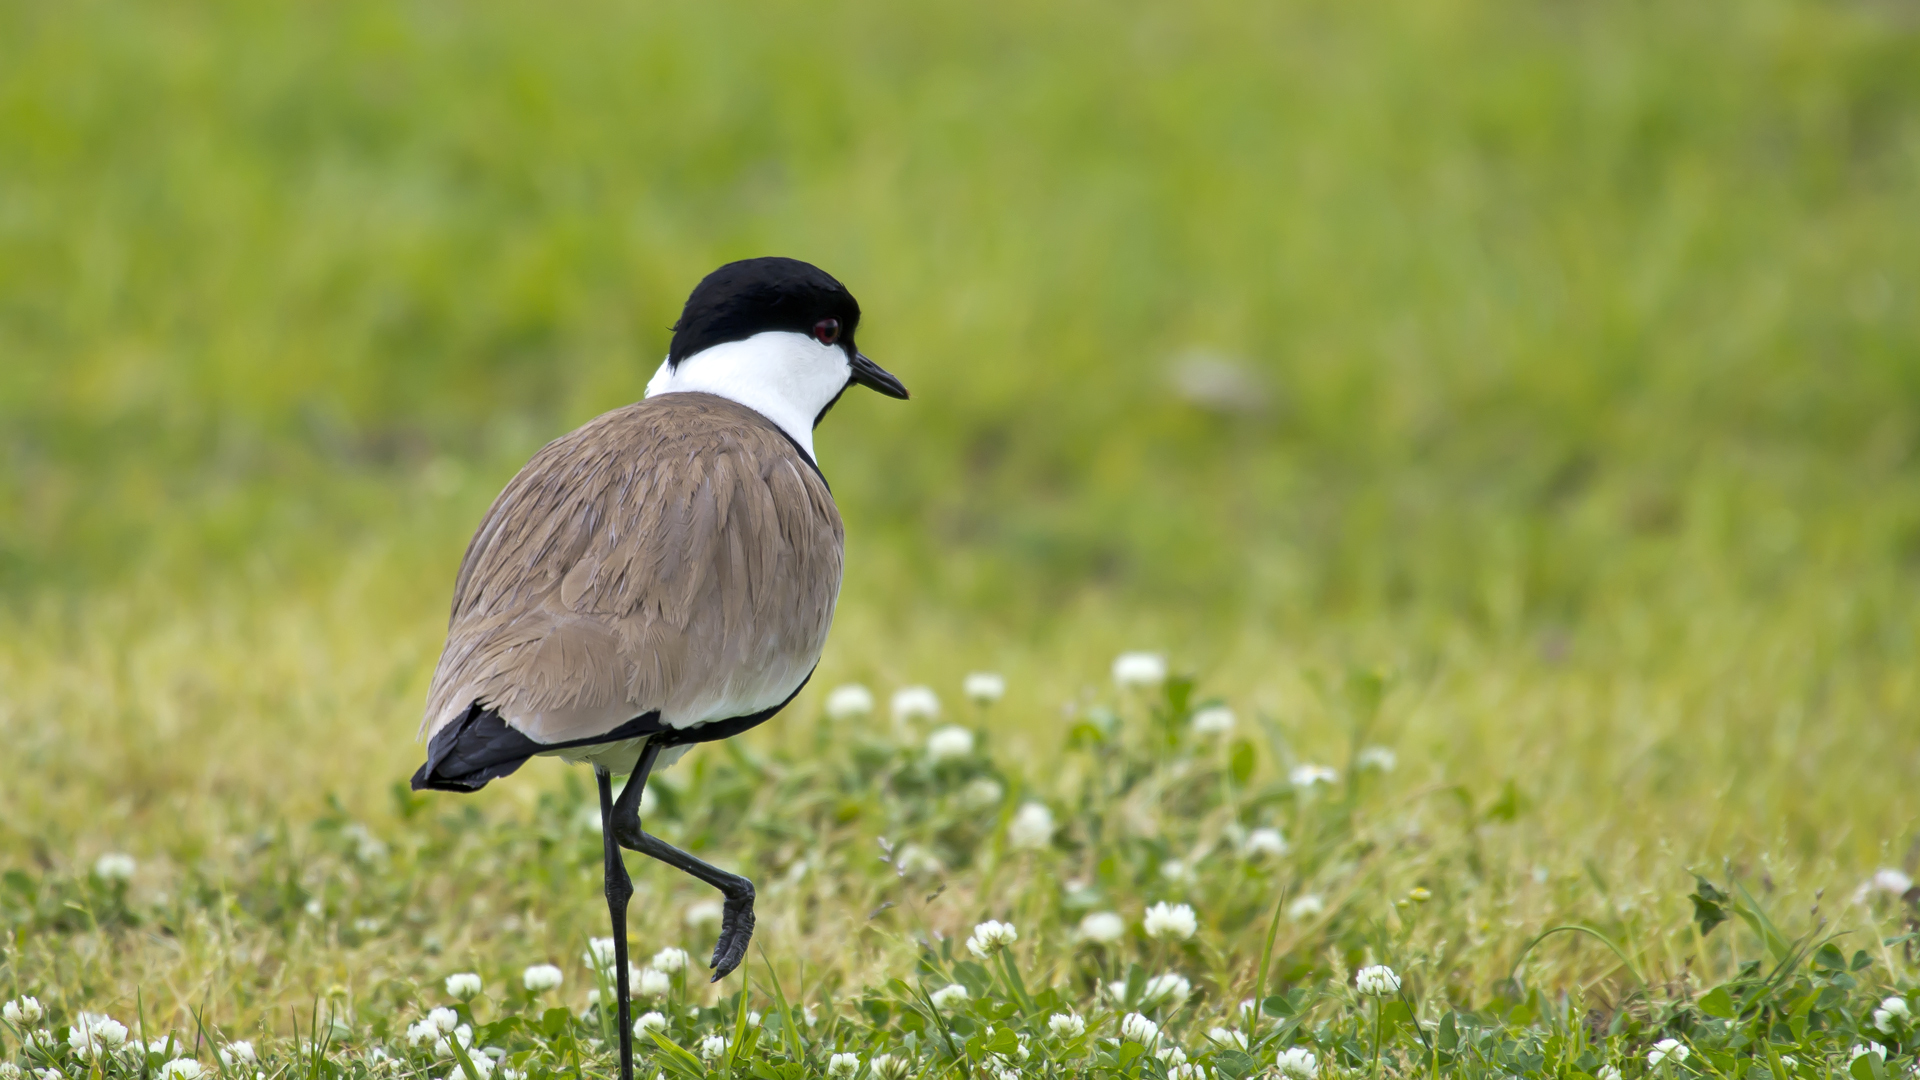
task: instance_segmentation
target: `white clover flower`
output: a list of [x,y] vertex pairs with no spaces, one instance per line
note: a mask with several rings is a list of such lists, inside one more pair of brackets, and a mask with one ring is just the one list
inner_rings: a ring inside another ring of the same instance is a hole
[[830,718],[838,721],[868,715],[872,712],[875,704],[873,695],[865,686],[857,684],[845,684],[834,689],[826,696],[825,711]]
[[1871,1015],[1871,1022],[1873,1027],[1883,1033],[1892,1034],[1897,1030],[1898,1022],[1891,1013],[1884,1009],[1874,1009]]
[[429,1011],[425,1023],[431,1026],[436,1035],[454,1031],[459,1025],[459,1019],[458,1014],[454,1009],[446,1007],[437,1007]]
[[342,832],[355,842],[355,857],[364,863],[377,863],[385,859],[389,853],[388,846],[372,834],[364,824],[354,823],[347,826]]
[[665,1032],[668,1027],[668,1021],[664,1014],[658,1011],[647,1011],[633,1021],[633,1032],[636,1037],[646,1038],[648,1032],[653,1031]]
[[1797,1059],[1792,1055],[1786,1055],[1784,1054],[1780,1056],[1781,1063],[1787,1068],[1792,1069],[1797,1068],[1799,1063]]
[[237,1064],[254,1064],[257,1060],[257,1054],[250,1040],[236,1040],[217,1051],[224,1068],[232,1068]]
[[1873,1024],[1880,1032],[1891,1034],[1910,1017],[1910,1010],[1905,998],[1898,996],[1889,996],[1882,1000],[1879,1007],[1872,1014]]
[[652,967],[637,971],[637,976],[629,981],[635,995],[644,998],[657,998],[665,996],[671,992],[673,984],[672,977],[666,973]]
[[1242,852],[1245,857],[1251,859],[1284,856],[1290,849],[1283,833],[1278,829],[1269,827],[1255,829],[1248,833],[1242,845]]
[[24,1041],[27,1049],[36,1050],[49,1055],[57,1052],[59,1041],[48,1028],[40,1028],[27,1032]]
[[[469,1060],[473,1067],[475,1075],[481,1080],[486,1080],[493,1072],[496,1066],[495,1060],[485,1053],[470,1055]],[[447,1075],[443,1080],[465,1080],[466,1076],[465,1070],[457,1065]]]
[[723,1034],[714,1033],[703,1037],[698,1046],[698,1054],[703,1060],[712,1061],[726,1053],[730,1044]]
[[911,1060],[903,1056],[881,1054],[874,1057],[870,1063],[871,1072],[879,1080],[903,1080],[912,1073],[913,1064]]
[[1276,1058],[1275,1068],[1279,1075],[1287,1080],[1314,1080],[1318,1072],[1318,1064],[1316,1056],[1308,1048],[1295,1046],[1282,1051]]
[[127,1041],[128,1030],[125,1026],[105,1015],[82,1012],[70,1028],[68,1038],[69,1045],[74,1052],[85,1055],[94,1056],[120,1049]]
[[[1849,1063],[1871,1052],[1883,1061],[1886,1056],[1886,1049],[1881,1043],[1869,1041],[1864,1045],[1856,1044],[1849,1049]],[[1679,1055],[1675,1060],[1684,1061],[1686,1056],[1685,1047],[1681,1047]],[[1664,1045],[1675,1040],[1665,1040],[1656,1046]]]
[[131,879],[138,865],[132,856],[124,853],[111,852],[100,855],[94,863],[93,874],[105,882],[123,882]]
[[437,1058],[446,1058],[454,1056],[451,1043],[456,1042],[464,1049],[471,1049],[473,1035],[471,1027],[466,1024],[459,1024],[451,1031],[434,1043],[433,1052]]
[[1187,904],[1170,905],[1165,902],[1158,902],[1146,911],[1143,922],[1144,931],[1148,937],[1156,939],[1189,939],[1197,932],[1197,920],[1193,909]]
[[1355,756],[1355,767],[1364,770],[1376,770],[1384,773],[1393,771],[1397,765],[1397,756],[1393,750],[1387,747],[1375,745],[1362,748]]
[[687,907],[683,918],[687,926],[694,929],[711,931],[719,927],[724,917],[724,905],[720,900],[709,900],[696,901]]
[[1005,693],[1006,686],[1004,677],[996,673],[984,672],[977,672],[966,675],[963,681],[963,692],[968,699],[979,705],[989,705],[1001,699]]
[[66,1080],[64,1074],[57,1068],[47,1068],[34,1071],[35,1080]]
[[10,1061],[0,1062],[0,1080],[25,1080],[26,1072],[18,1065]]
[[1182,1048],[1176,1045],[1171,1045],[1156,1051],[1154,1056],[1168,1066],[1184,1065],[1187,1061],[1187,1056]]
[[928,736],[925,748],[928,759],[933,763],[969,757],[974,753],[975,741],[973,732],[964,727],[950,724],[936,729]]
[[1048,1022],[1049,1030],[1055,1036],[1062,1039],[1073,1039],[1084,1035],[1087,1027],[1084,1017],[1076,1012],[1050,1014]]
[[0,1009],[0,1017],[19,1028],[25,1028],[37,1023],[45,1017],[45,1009],[34,996],[23,996],[16,999],[7,1001]]
[[1222,736],[1231,732],[1235,724],[1235,715],[1230,708],[1220,705],[1202,709],[1195,713],[1190,721],[1190,730],[1196,737],[1213,737]]
[[1883,893],[1897,898],[1913,887],[1913,880],[1906,874],[1897,869],[1883,868],[1878,871],[1855,892],[1851,900],[1856,903],[1865,903],[1873,893]]
[[523,985],[526,990],[533,993],[541,993],[558,988],[563,983],[564,975],[560,968],[551,964],[536,964],[524,969],[522,977]]
[[1375,965],[1363,968],[1356,974],[1355,981],[1356,988],[1363,994],[1380,997],[1396,994],[1401,988],[1401,980],[1390,967],[1383,965]]
[[1287,905],[1287,916],[1294,921],[1302,921],[1322,914],[1325,909],[1324,897],[1309,893],[1296,898]]
[[603,938],[590,938],[588,950],[583,954],[582,959],[585,964],[598,971],[606,971],[612,968],[616,958],[615,943],[611,937]]
[[1014,924],[991,920],[977,924],[966,943],[967,948],[977,959],[987,959],[994,953],[1009,946],[1018,940],[1018,932]]
[[910,877],[935,876],[944,872],[945,868],[941,860],[925,847],[919,844],[909,843],[901,848],[895,858],[895,865],[902,874]]
[[1621,1071],[1617,1066],[1609,1064],[1601,1067],[1597,1075],[1597,1080],[1623,1080],[1623,1075]]
[[1126,922],[1117,912],[1092,912],[1083,918],[1079,925],[1079,934],[1083,939],[1101,944],[1107,944],[1119,941],[1125,934]]
[[1146,652],[1127,652],[1117,656],[1112,667],[1112,677],[1117,686],[1124,690],[1157,686],[1167,679],[1167,663],[1161,654]]
[[1189,884],[1196,880],[1196,876],[1189,864],[1181,860],[1166,860],[1161,864],[1160,872],[1164,880],[1178,884]]
[[941,709],[937,694],[927,686],[909,686],[896,691],[892,696],[890,704],[892,716],[896,724],[903,724],[915,720],[933,720],[939,717]]
[[1176,1005],[1184,1001],[1191,991],[1191,984],[1187,979],[1176,973],[1165,973],[1149,978],[1143,985],[1141,996],[1142,1007],[1156,1007],[1163,1004]]
[[1158,1025],[1140,1013],[1133,1012],[1125,1015],[1121,1021],[1120,1032],[1123,1040],[1150,1046],[1157,1042],[1160,1032]]
[[828,1061],[827,1074],[830,1080],[848,1080],[858,1072],[860,1063],[857,1055],[853,1053],[834,1053]]
[[953,983],[930,993],[930,999],[937,1009],[947,1012],[963,1007],[969,998],[969,992],[964,985]]
[[424,1042],[436,1041],[440,1036],[439,1031],[431,1022],[423,1021],[409,1025],[406,1032],[406,1037],[410,1046],[417,1046]]
[[482,986],[481,977],[475,973],[468,972],[451,974],[445,978],[445,988],[448,995],[460,1000],[469,1000],[480,993]]
[[1182,1062],[1172,1066],[1168,1071],[1169,1080],[1207,1080],[1207,1071],[1205,1067],[1197,1064]]
[[1337,782],[1339,777],[1337,771],[1327,766],[1311,764],[1302,764],[1294,767],[1289,774],[1290,781],[1296,788],[1309,789],[1318,784],[1332,784]]
[[159,1068],[160,1080],[200,1080],[206,1070],[198,1060],[190,1058],[177,1058],[166,1062]]
[[1038,802],[1027,802],[1021,806],[1008,826],[1007,838],[1009,845],[1017,849],[1043,849],[1051,844],[1055,828],[1053,816],[1047,806]]
[[1223,1047],[1245,1052],[1249,1045],[1246,1035],[1242,1032],[1222,1027],[1213,1027],[1206,1033],[1209,1040]]
[[1690,1049],[1673,1037],[1657,1041],[1647,1054],[1648,1067],[1657,1067],[1670,1058],[1677,1064],[1685,1061],[1690,1054]]
[[502,1080],[526,1080],[526,1072],[522,1070],[516,1069],[509,1067],[505,1067],[499,1070]]
[[1006,790],[998,781],[988,777],[978,777],[968,783],[960,792],[960,801],[963,807],[970,810],[982,810],[999,805]]
[[684,950],[674,947],[665,947],[658,951],[651,960],[651,966],[658,971],[671,973],[686,970],[691,958]]

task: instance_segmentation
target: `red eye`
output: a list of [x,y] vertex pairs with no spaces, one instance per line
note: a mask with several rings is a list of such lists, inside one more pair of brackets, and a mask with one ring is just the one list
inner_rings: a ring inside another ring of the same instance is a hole
[[840,324],[837,319],[827,318],[816,323],[812,332],[814,337],[824,345],[831,345],[836,342],[840,334]]

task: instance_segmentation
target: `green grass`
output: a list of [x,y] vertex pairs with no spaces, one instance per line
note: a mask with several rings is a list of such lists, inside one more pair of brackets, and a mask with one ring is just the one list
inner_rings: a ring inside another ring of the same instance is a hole
[[[473,798],[398,796],[459,553],[487,501],[540,443],[640,394],[690,284],[723,259],[778,252],[818,261],[862,298],[862,345],[911,386],[909,404],[850,395],[818,437],[849,531],[849,581],[817,684],[777,723],[670,771],[672,834],[765,885],[761,943],[789,998],[816,1007],[805,1054],[773,1018],[760,1068],[855,1043],[950,1067],[889,980],[937,988],[975,921],[1011,918],[1025,990],[1094,1008],[1093,978],[1180,970],[1195,996],[1170,1022],[1191,1054],[1254,986],[1274,904],[1308,890],[1328,898],[1323,918],[1282,922],[1268,987],[1327,1064],[1368,1071],[1374,1009],[1353,999],[1351,971],[1371,958],[1400,969],[1419,1018],[1500,1036],[1441,1068],[1593,1072],[1670,1032],[1698,1049],[1682,1069],[1739,1078],[1772,1028],[1810,1070],[1845,1060],[1878,994],[1914,987],[1901,903],[1849,901],[1878,866],[1915,868],[1920,639],[1920,31],[1891,0],[1663,5],[1468,2],[971,5],[592,3],[0,5],[0,930],[0,991],[39,995],[62,1025],[87,1008],[193,1037],[192,1009],[296,1074],[294,1016],[344,1018],[331,1068],[362,1069],[374,1044],[441,1071],[403,1038],[450,971],[481,971],[489,996],[472,1010],[533,1070],[607,1067],[596,1013],[541,1028],[544,1006],[585,1007],[584,938],[603,932],[583,775],[543,762]],[[1006,792],[998,817],[956,802],[963,776],[928,773],[918,732],[819,719],[827,687],[935,685]],[[1160,743],[1145,700],[1110,688],[1114,654],[1156,648],[1241,717],[1226,744]],[[1191,944],[1076,945],[1077,880],[1136,927],[1147,903],[1185,898],[1203,925]],[[639,867],[638,940],[696,948],[689,883]],[[1228,357],[1261,400],[1192,402],[1174,390],[1182,356]],[[1047,853],[1006,852],[1005,818],[1028,797],[1051,804],[1063,830]],[[1697,870],[1782,927],[1693,923]],[[937,850],[946,870],[909,888],[877,860],[878,837]],[[963,672],[1004,671],[1010,696],[985,717],[959,704]],[[1340,797],[1297,799],[1286,770],[1304,760],[1340,768]],[[502,989],[544,959],[567,968],[564,989],[537,1004]],[[1227,826],[1285,828],[1287,857],[1242,860]],[[1392,746],[1399,768],[1346,788],[1360,744]],[[1070,746],[1075,724],[1117,707],[1119,743]],[[1423,1070],[1413,1030],[1388,1024],[1389,1069]],[[124,887],[91,874],[103,852],[137,857]],[[751,1007],[778,1016],[755,953]],[[1159,874],[1171,857],[1195,861],[1191,883]],[[726,1009],[738,982],[686,1001]],[[672,1029],[694,1043],[712,1012]],[[357,826],[388,849],[363,860]]]

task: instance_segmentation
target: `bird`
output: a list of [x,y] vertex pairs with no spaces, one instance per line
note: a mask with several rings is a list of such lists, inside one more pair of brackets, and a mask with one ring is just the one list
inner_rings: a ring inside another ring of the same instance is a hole
[[[421,729],[427,758],[411,779],[412,789],[471,793],[542,755],[591,766],[596,778],[603,835],[604,887],[613,933],[622,1080],[632,1080],[632,1026],[625,911],[634,892],[621,849],[648,855],[714,887],[723,897],[723,919],[710,966],[716,983],[738,967],[754,929],[754,885],[645,832],[639,810],[647,779],[698,744],[735,736],[770,719],[796,698],[817,667],[833,617],[842,578],[844,526],[814,450],[813,431],[853,385],[907,400],[907,387],[856,347],[861,308],[844,284],[812,264],[791,258],[764,257],[726,263],[696,284],[673,327],[668,353],[638,401],[598,417],[540,449],[490,505],[464,554],[454,586],[446,643],[433,675]],[[629,777],[615,798],[613,776]]]

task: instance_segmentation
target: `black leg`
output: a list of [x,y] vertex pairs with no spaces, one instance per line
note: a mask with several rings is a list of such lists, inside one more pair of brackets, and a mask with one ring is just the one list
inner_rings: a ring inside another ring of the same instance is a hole
[[610,774],[605,768],[595,766],[603,828],[603,844],[605,863],[605,892],[610,914],[615,951],[615,978],[622,1080],[633,1080],[633,1058],[627,927],[627,908],[633,889],[616,836]]
[[710,965],[714,972],[711,981],[719,981],[738,967],[749,943],[755,922],[753,907],[756,892],[750,880],[715,867],[643,831],[638,812],[639,800],[661,746],[650,739],[633,773],[614,807],[610,833],[622,846],[668,864],[719,890],[724,899],[721,933]]

